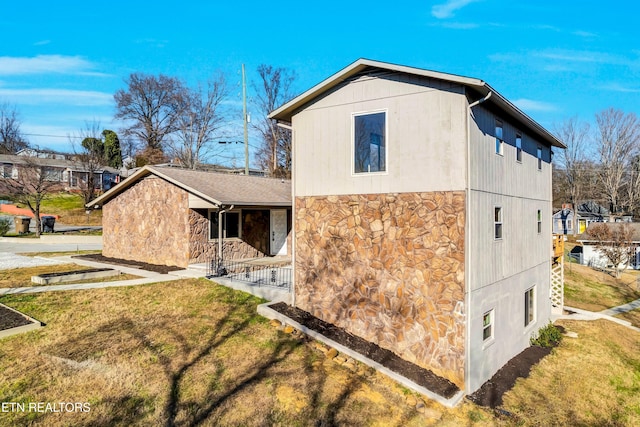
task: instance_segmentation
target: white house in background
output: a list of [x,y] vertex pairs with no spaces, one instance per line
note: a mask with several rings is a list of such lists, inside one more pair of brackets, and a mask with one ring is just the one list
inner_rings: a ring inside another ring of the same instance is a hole
[[[582,244],[582,264],[598,268],[606,268],[611,265],[607,259],[597,247],[597,243],[586,232],[578,236],[577,242]],[[629,249],[630,256],[628,262],[620,266],[621,268],[636,269],[640,269],[640,223],[623,223],[624,225],[633,229],[632,245]],[[617,227],[623,225],[620,223],[611,223],[607,222],[605,226],[612,227]]]
[[564,144],[482,80],[369,60],[360,59],[271,113],[269,117],[293,131],[294,305],[454,382],[465,394],[475,391],[509,360],[529,346],[529,337],[550,320],[552,147],[564,148]]

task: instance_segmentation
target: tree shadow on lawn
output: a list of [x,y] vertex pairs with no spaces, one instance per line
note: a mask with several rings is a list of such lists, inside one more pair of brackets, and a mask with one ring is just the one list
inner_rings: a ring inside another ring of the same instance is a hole
[[[146,324],[126,317],[104,323],[93,329],[46,350],[63,358],[79,362],[96,358],[116,344],[125,347],[114,350],[123,354],[148,352],[159,365],[166,383],[164,399],[160,394],[155,398],[133,393],[115,397],[107,396],[92,405],[92,419],[83,425],[102,426],[138,423],[148,421],[155,411],[154,405],[163,402],[163,422],[165,426],[194,426],[222,422],[233,407],[225,403],[273,375],[277,375],[272,369],[278,366],[277,370],[286,369],[287,358],[298,348],[302,349],[305,362],[313,358],[311,346],[304,345],[305,339],[296,339],[282,333],[270,347],[270,351],[262,356],[249,369],[236,377],[221,390],[218,385],[224,382],[224,367],[207,370],[207,386],[203,393],[183,393],[193,379],[192,375],[202,369],[203,364],[234,363],[220,347],[255,323],[255,317],[247,315],[247,307],[231,306],[221,319],[215,320],[197,343],[180,329],[180,324],[165,318]],[[304,392],[311,396],[302,421],[316,420],[315,424],[324,426],[335,425],[337,415],[351,394],[358,389],[364,380],[361,376],[349,373],[349,380],[337,395],[330,398],[322,395],[327,377],[321,372],[314,371],[310,363],[304,362],[304,370],[297,372],[289,372],[288,375],[306,375],[310,380]],[[157,330],[168,332],[170,339],[158,338]],[[172,355],[166,353],[166,345],[175,347]],[[269,413],[277,412],[278,407],[266,408]],[[100,413],[100,407],[109,408],[108,413]],[[232,357],[242,358],[241,354]]]

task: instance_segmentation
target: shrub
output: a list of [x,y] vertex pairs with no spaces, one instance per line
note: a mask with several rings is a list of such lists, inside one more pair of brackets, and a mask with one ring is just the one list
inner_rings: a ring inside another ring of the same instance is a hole
[[540,328],[537,332],[533,334],[530,340],[530,345],[536,345],[542,347],[554,347],[558,345],[562,339],[562,335],[560,329],[556,327],[550,322],[544,327]]
[[9,219],[5,218],[0,218],[0,236],[5,236],[8,232],[10,230],[11,222]]

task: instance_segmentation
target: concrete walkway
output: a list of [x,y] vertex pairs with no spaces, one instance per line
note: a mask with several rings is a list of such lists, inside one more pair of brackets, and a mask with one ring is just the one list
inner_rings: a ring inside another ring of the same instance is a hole
[[[640,333],[640,328],[634,326],[628,321],[614,317],[612,315],[604,313],[610,310],[614,310],[622,306],[617,307],[599,312],[594,312],[571,307],[564,306],[564,310],[570,312],[570,314],[565,314],[553,317],[552,322],[558,319],[592,321],[593,320],[604,319],[619,324]],[[627,306],[636,303],[640,300],[624,305]],[[614,314],[618,314],[630,310],[623,310]]]
[[630,311],[637,309],[640,309],[640,299],[635,300],[629,303],[601,311],[600,313],[605,315],[612,316]]

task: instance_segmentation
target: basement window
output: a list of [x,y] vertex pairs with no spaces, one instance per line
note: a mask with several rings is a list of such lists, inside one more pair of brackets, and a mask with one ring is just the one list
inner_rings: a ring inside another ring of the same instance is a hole
[[525,295],[524,306],[524,326],[526,327],[532,323],[535,319],[535,286],[526,291],[524,297]]
[[494,310],[491,310],[483,314],[483,342],[486,342],[493,338],[493,330],[494,314]]

